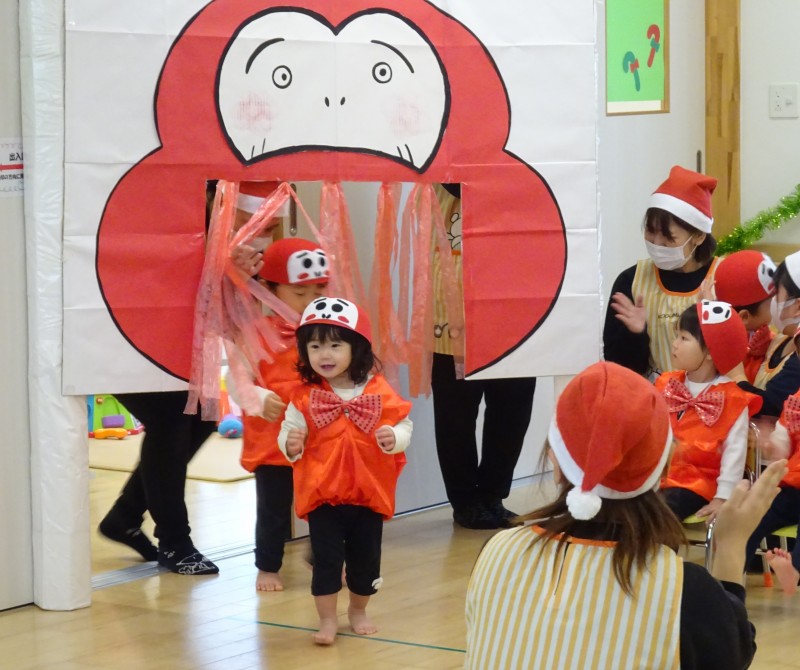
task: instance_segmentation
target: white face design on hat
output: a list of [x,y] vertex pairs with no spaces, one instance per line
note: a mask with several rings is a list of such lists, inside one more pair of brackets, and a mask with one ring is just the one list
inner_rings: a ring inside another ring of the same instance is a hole
[[313,279],[317,279],[322,281],[328,278],[329,274],[329,270],[327,258],[325,252],[319,248],[315,250],[303,250],[295,252],[289,256],[287,263],[288,284],[295,284]]
[[706,325],[712,325],[722,323],[726,321],[731,317],[732,311],[729,304],[715,301],[703,300],[700,318],[701,324]]
[[775,292],[774,274],[776,270],[776,267],[773,261],[765,255],[763,255],[763,259],[758,268],[758,278],[764,290],[767,294],[771,294]]
[[313,301],[306,311],[303,322],[322,320],[338,322],[351,329],[355,330],[358,322],[358,309],[354,303],[338,298],[321,297]]

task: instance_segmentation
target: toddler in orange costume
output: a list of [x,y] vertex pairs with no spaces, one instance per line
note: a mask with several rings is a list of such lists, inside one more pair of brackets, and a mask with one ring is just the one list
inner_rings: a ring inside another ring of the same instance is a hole
[[411,437],[410,403],[400,398],[376,369],[377,362],[371,347],[371,327],[365,312],[345,299],[321,297],[310,304],[303,314],[297,330],[298,368],[304,383],[294,390],[280,431],[279,446],[293,464],[296,513],[308,520],[313,558],[312,591],[320,620],[318,632],[312,637],[317,644],[332,645],[338,629],[337,601],[342,585],[342,567],[346,564],[345,579],[350,593],[348,615],[353,631],[364,636],[378,631],[366,615],[366,605],[381,583],[380,566],[383,521],[394,514],[396,485]]
[[661,375],[656,381],[656,388],[663,393],[670,411],[670,419],[676,444],[670,467],[661,484],[666,503],[681,520],[695,513],[711,522],[719,508],[742,478],[746,457],[749,418],[761,408],[761,398],[742,390],[723,373],[742,363],[747,351],[747,335],[742,321],[728,303],[704,300],[681,313],[672,353],[675,370]]

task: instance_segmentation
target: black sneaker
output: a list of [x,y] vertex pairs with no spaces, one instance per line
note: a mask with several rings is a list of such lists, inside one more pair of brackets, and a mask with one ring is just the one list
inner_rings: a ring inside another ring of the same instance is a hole
[[159,548],[158,551],[158,563],[172,572],[184,575],[199,575],[218,574],[219,568],[209,559],[192,547],[188,552]]
[[481,504],[473,504],[453,509],[453,518],[455,523],[464,528],[471,529],[496,529],[504,527],[502,519],[497,515],[493,513],[485,506]]
[[98,532],[107,539],[124,544],[140,554],[145,561],[156,561],[158,558],[158,550],[139,527],[126,528],[111,516],[110,512],[100,523],[98,527]]
[[518,520],[518,515],[504,507],[501,500],[498,500],[484,504],[487,510],[488,509],[490,513],[498,517],[501,523],[501,527],[508,528],[517,527],[523,525],[524,521]]

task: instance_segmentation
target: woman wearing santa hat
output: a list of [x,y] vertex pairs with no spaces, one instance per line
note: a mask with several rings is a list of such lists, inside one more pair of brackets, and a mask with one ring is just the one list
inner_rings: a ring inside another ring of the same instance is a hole
[[669,463],[672,435],[666,402],[651,384],[635,373],[613,363],[601,362],[590,366],[569,383],[558,400],[546,447],[560,490],[554,502],[524,517],[535,524],[503,531],[492,537],[481,552],[470,579],[466,602],[467,635],[466,668],[513,670],[517,668],[714,669],[729,670],[748,667],[755,651],[754,630],[748,620],[742,583],[745,543],[778,492],[777,484],[786,471],[786,460],[773,462],[752,487],[743,480],[718,512],[715,535],[715,551],[711,575],[701,566],[683,561],[675,551],[685,541],[680,523],[657,494],[659,479]]
[[674,165],[668,177],[651,196],[644,223],[644,237],[649,256],[621,273],[614,283],[604,325],[603,339],[605,359],[620,364],[654,380],[661,373],[672,369],[671,346],[678,317],[688,307],[697,301],[703,281],[713,277],[716,265],[714,257],[716,242],[711,233],[713,218],[711,200],[718,181],[714,178]]

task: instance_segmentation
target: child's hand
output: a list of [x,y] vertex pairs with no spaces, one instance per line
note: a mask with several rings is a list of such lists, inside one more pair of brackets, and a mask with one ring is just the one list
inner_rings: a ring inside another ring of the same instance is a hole
[[379,446],[384,452],[390,452],[396,446],[396,441],[394,431],[388,426],[385,425],[378,428],[375,432],[375,436]]
[[728,371],[720,371],[721,373],[728,377],[733,381],[738,383],[741,382],[748,382],[743,363],[738,363],[735,367]]
[[716,517],[719,509],[725,501],[720,498],[713,498],[709,503],[701,508],[695,513],[697,517],[705,518],[706,526],[712,523]]
[[266,397],[265,396],[262,412],[263,417],[268,421],[274,422],[281,418],[283,415],[287,405],[282,401],[278,395],[270,391]]
[[257,274],[263,266],[263,254],[252,246],[244,244],[234,249],[231,253],[231,259],[234,265],[250,276]]
[[644,297],[640,295],[636,297],[635,303],[627,296],[622,293],[618,292],[611,296],[611,304],[612,308],[616,313],[616,318],[621,321],[630,332],[635,333],[643,333],[646,327],[646,310],[644,304]]
[[698,301],[707,300],[716,300],[715,293],[715,279],[706,277],[701,283],[697,299]]
[[307,434],[308,433],[304,430],[296,428],[291,428],[287,434],[286,449],[287,456],[293,458],[301,453],[303,450]]

